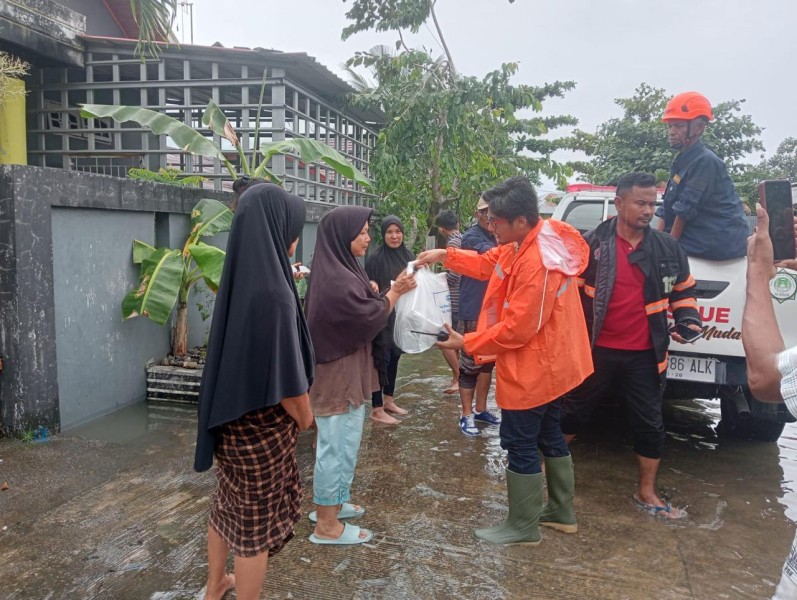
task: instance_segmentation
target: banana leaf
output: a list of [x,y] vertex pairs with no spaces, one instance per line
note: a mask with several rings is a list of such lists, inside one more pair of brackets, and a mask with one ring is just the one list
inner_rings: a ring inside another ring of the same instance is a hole
[[163,326],[168,321],[178,297],[184,273],[185,266],[180,251],[166,248],[161,248],[156,250],[142,262],[140,279],[138,286],[126,295],[122,304],[123,320],[139,316],[143,316]]
[[324,162],[339,174],[364,186],[369,187],[373,184],[364,174],[353,166],[343,155],[327,144],[306,138],[294,138],[275,142],[266,142],[260,145],[260,150],[264,157],[263,166],[273,155],[291,153],[298,154],[304,163],[319,162]]
[[206,109],[203,114],[202,119],[202,123],[210,128],[212,132],[226,138],[232,145],[237,147],[240,143],[233,127],[229,122],[226,116],[221,109],[213,100],[209,100]]
[[266,167],[266,163],[268,159],[266,159],[253,171],[252,177],[260,178],[264,178],[268,181],[277,185],[282,186],[283,183],[281,178],[276,175],[270,170]]
[[225,259],[226,253],[218,247],[203,243],[200,243],[189,246],[189,252],[199,268],[207,285],[214,293],[218,291],[219,286]]
[[[224,137],[233,145],[240,159],[240,165],[243,170],[245,175],[250,176],[251,172],[247,159],[242,146],[234,128],[218,105],[211,98],[208,103],[202,117],[203,124],[209,127],[213,133]],[[235,173],[231,171],[231,175],[234,177]]]
[[164,134],[169,136],[184,152],[218,159],[226,163],[228,162],[218,146],[191,127],[178,120],[156,111],[134,106],[105,105],[93,104],[81,104],[81,116],[88,118],[104,118],[108,117],[119,123],[123,123],[131,121],[150,128],[155,134]]
[[190,237],[193,241],[197,241],[202,237],[208,237],[230,230],[233,217],[232,211],[223,203],[213,199],[206,198],[199,201],[192,210],[191,214],[192,224]]
[[156,248],[146,243],[139,240],[133,240],[133,264],[140,264],[154,252],[155,252]]

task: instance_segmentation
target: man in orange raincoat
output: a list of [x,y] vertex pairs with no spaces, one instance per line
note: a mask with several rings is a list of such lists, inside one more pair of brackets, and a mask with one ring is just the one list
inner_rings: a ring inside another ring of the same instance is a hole
[[[513,177],[482,194],[489,204],[488,223],[499,245],[484,254],[453,248],[423,252],[418,256],[418,266],[443,261],[446,268],[476,279],[489,280],[476,331],[462,336],[449,328],[449,340],[437,343],[440,347],[465,350],[479,362],[496,361],[496,400],[502,411],[500,431],[501,446],[508,452],[507,482],[509,514],[501,525],[475,531],[475,537],[499,544],[538,544],[541,538],[539,523],[567,532],[575,532],[577,527],[573,506],[574,485],[572,460],[560,428],[560,396],[581,383],[593,371],[589,339],[582,324],[583,315],[576,278],[589,263],[589,249],[577,230],[562,222],[542,221],[539,216],[537,195],[526,178]],[[545,456],[549,501],[543,508],[543,478],[539,451]]]

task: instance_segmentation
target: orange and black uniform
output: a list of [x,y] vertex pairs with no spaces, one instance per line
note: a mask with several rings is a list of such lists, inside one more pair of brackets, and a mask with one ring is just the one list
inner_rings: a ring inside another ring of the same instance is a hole
[[664,439],[661,405],[667,366],[667,351],[670,339],[667,316],[669,308],[677,323],[701,325],[694,292],[695,281],[690,272],[687,256],[676,240],[667,234],[648,228],[641,243],[634,249],[616,233],[616,219],[610,219],[584,236],[590,247],[590,260],[580,282],[584,311],[592,342],[595,371],[583,384],[565,396],[562,426],[564,434],[575,434],[588,419],[595,406],[609,389],[621,391],[630,412],[637,454],[651,458],[660,458]]

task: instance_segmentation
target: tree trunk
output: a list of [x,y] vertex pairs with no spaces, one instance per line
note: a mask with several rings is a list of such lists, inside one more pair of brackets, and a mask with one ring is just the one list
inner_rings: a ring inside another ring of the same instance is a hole
[[453,82],[456,78],[456,70],[454,65],[452,56],[445,40],[440,26],[434,9],[435,0],[429,0],[430,13],[431,15],[437,32],[448,61],[448,66],[449,80]]
[[187,337],[188,333],[187,326],[187,302],[178,303],[176,320],[172,332],[172,352],[174,356],[181,357],[187,355]]
[[416,216],[412,215],[409,219],[410,226],[406,235],[405,236],[405,245],[412,251],[414,251],[415,244],[418,234],[418,220]]
[[430,170],[430,176],[431,200],[427,216],[427,224],[430,229],[433,226],[436,215],[445,205],[441,184],[441,164],[444,147],[445,137],[445,130],[447,126],[447,110],[443,108],[438,113],[437,125],[438,129],[434,149],[432,156],[432,166]]

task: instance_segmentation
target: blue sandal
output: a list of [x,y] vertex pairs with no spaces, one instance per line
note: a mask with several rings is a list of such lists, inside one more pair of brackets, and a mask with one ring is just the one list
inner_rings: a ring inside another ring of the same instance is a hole
[[665,502],[665,506],[659,506],[646,503],[642,501],[634,494],[632,496],[632,500],[635,506],[639,509],[654,517],[658,517],[669,520],[675,520],[687,517],[687,513],[686,510],[672,507],[669,502]]
[[[362,517],[365,513],[365,509],[361,507],[358,510],[352,503],[342,503],[341,508],[337,515],[338,520],[348,519]],[[317,522],[317,511],[312,511],[308,516],[309,520],[313,523]]]
[[[358,526],[345,523],[343,532],[340,537],[333,539],[318,538],[314,533],[309,536],[309,540],[314,544],[327,545],[351,545],[362,544],[371,541],[374,536],[372,531]],[[360,531],[366,532],[366,536],[363,538],[360,537]]]

